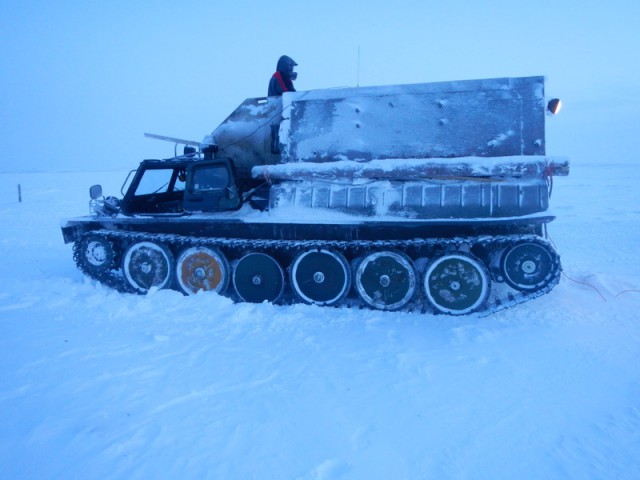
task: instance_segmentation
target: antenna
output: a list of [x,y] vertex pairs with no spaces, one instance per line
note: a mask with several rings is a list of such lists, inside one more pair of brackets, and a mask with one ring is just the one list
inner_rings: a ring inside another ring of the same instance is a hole
[[149,133],[144,133],[144,137],[150,138],[167,141],[178,144],[182,144],[199,148],[201,145],[201,143],[196,141],[190,140],[185,140],[172,137],[165,136]]

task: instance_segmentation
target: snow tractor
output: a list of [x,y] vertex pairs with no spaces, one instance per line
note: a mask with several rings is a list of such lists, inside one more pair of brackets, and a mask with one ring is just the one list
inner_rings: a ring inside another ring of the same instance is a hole
[[73,243],[73,257],[82,273],[123,292],[147,293],[150,289],[173,288],[188,295],[211,291],[244,302],[292,303],[452,314],[489,313],[530,300],[550,291],[559,281],[561,266],[559,256],[547,238],[547,226],[555,217],[548,212],[553,176],[569,174],[569,160],[545,154],[545,119],[560,106],[558,99],[546,100],[542,76],[287,92],[281,97],[245,99],[212,133],[199,142],[147,134],[185,147],[180,154],[163,160],[144,160],[126,179],[119,198],[103,195],[99,184],[90,188],[90,215],[67,220],[61,225],[65,243]]

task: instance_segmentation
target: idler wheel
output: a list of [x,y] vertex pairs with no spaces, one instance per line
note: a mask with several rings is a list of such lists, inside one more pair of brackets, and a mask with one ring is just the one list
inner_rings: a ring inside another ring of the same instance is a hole
[[82,238],[78,247],[78,260],[82,265],[86,271],[95,275],[99,275],[115,267],[117,262],[115,261],[116,255],[112,242],[102,235],[90,234]]
[[383,310],[394,310],[402,308],[411,300],[415,293],[417,273],[412,261],[402,253],[390,251],[383,251],[370,254],[359,263],[355,272],[355,287],[362,300],[371,307]]
[[128,247],[123,258],[123,270],[125,278],[129,285],[140,292],[146,292],[153,287],[161,288],[168,287],[171,283],[173,275],[174,259],[168,248],[163,245],[148,241],[142,241],[133,244]]
[[427,298],[433,307],[440,312],[455,315],[460,315],[470,313],[480,308],[486,301],[489,295],[490,287],[489,275],[484,265],[476,258],[471,255],[463,253],[456,253],[442,256],[433,260],[426,270],[424,278],[424,288]]
[[334,251],[322,249],[314,249],[299,254],[293,261],[290,272],[291,285],[296,294],[306,303],[321,305],[332,305],[337,304],[345,297],[349,290],[351,282],[351,273],[348,264],[343,255]]
[[271,302],[275,302],[282,296],[284,288],[284,275],[283,270],[277,261],[269,255],[262,253],[249,253],[241,258],[235,265],[233,273],[233,284],[236,292],[241,299],[246,302],[259,303],[266,301]]
[[522,291],[534,291],[545,287],[554,277],[557,273],[559,268],[559,263],[557,254],[550,247],[540,243],[534,242],[522,242],[507,249],[504,253],[501,259],[501,271],[504,276],[506,283],[513,288]]
[[219,293],[224,292],[229,280],[229,266],[227,260],[221,252],[214,248],[202,247],[191,247],[184,250],[180,255],[176,263],[176,273],[178,285],[184,293],[191,295],[196,293],[201,290],[206,291],[213,291]]

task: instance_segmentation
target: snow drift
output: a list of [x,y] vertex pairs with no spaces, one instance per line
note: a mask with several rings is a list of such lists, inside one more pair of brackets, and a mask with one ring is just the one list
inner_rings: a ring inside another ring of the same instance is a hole
[[[576,164],[570,177],[557,180],[552,199],[558,219],[550,225],[550,234],[561,255],[566,276],[548,296],[488,317],[455,317],[315,307],[238,304],[212,293],[186,297],[174,291],[153,291],[145,296],[119,294],[88,280],[74,267],[70,245],[63,245],[58,220],[88,212],[88,185],[101,182],[106,193],[118,193],[124,172],[1,174],[0,203],[0,331],[0,469],[6,479],[283,478],[287,479],[390,478],[547,478],[602,478],[635,479],[640,477],[640,332],[637,312],[640,305],[640,217],[638,185],[640,173],[635,165]],[[22,203],[17,200],[17,184],[22,185]]]

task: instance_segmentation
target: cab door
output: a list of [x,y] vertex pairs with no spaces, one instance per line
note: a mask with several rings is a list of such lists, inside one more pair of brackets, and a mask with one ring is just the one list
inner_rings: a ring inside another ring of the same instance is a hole
[[234,210],[240,208],[242,201],[236,185],[236,177],[231,159],[218,159],[194,162],[187,169],[186,189],[184,199],[184,210],[190,212],[205,211],[203,212]]

